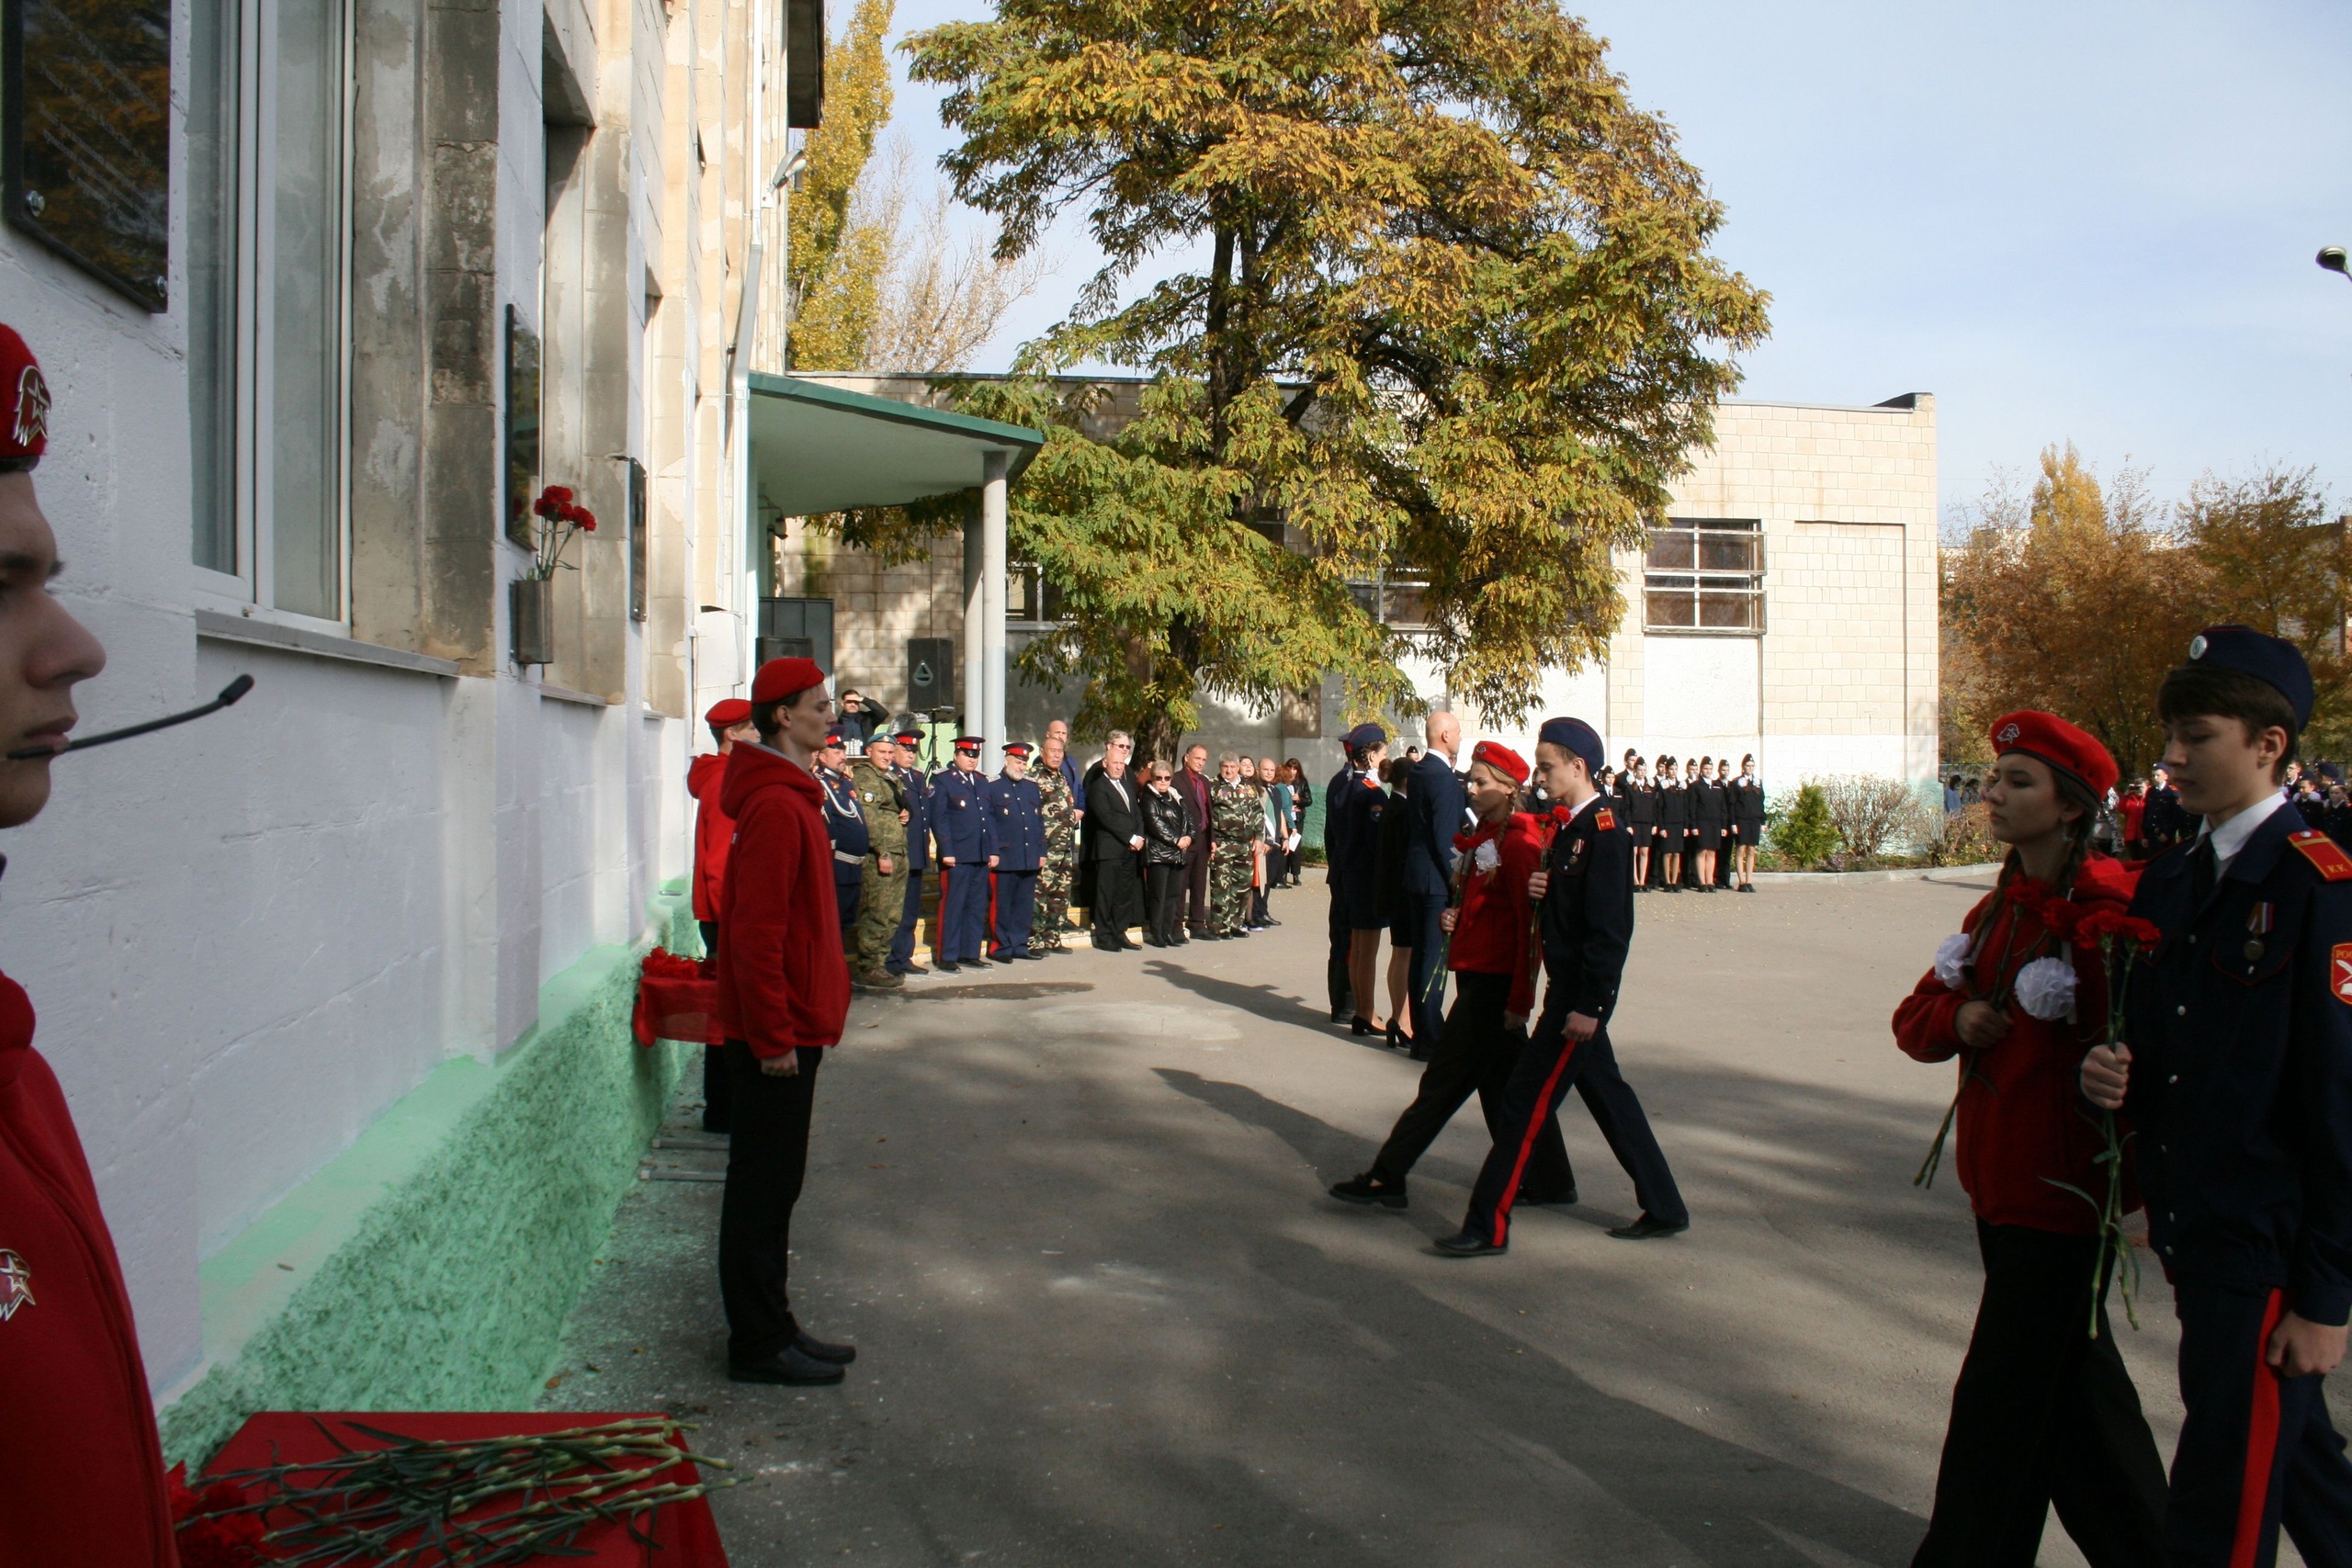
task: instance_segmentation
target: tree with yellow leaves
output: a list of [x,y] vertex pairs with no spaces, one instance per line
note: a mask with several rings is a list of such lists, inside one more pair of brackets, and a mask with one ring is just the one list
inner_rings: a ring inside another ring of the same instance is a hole
[[864,352],[876,316],[895,221],[853,210],[879,133],[889,118],[893,98],[886,43],[894,13],[894,0],[859,0],[843,38],[825,51],[824,122],[808,133],[804,148],[807,161],[789,205],[787,279],[794,297],[788,354],[794,369],[853,370],[864,367]]
[[[965,408],[1047,427],[1050,439],[1015,490],[1012,543],[1060,586],[1067,623],[1023,654],[1031,672],[1091,682],[1081,723],[1135,728],[1143,752],[1167,751],[1205,694],[1265,707],[1337,671],[1361,708],[1409,699],[1398,636],[1360,608],[1349,585],[1388,569],[1426,574],[1424,652],[1449,670],[1453,691],[1498,716],[1524,716],[1543,669],[1597,657],[1625,608],[1611,551],[1640,547],[1737,374],[1730,356],[1765,333],[1764,297],[1707,251],[1723,215],[1662,120],[1634,107],[1597,37],[1546,0],[999,0],[993,19],[942,24],[910,39],[913,76],[948,88],[943,113],[964,140],[944,161],[960,199],[1001,220],[1000,258],[1027,254],[1065,210],[1080,212],[1107,260],[1063,321],[1024,350],[1017,367],[1035,378],[970,389]],[[1046,377],[1091,363],[1136,367],[1152,376],[1139,419],[1099,441],[1089,395],[1063,396]],[[1123,300],[1138,270],[1170,256],[1179,270]]]

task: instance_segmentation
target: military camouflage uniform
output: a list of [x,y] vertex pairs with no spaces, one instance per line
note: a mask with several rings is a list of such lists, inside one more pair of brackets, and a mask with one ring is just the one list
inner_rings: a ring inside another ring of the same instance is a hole
[[1080,818],[1069,784],[1058,770],[1039,762],[1027,775],[1039,788],[1046,838],[1044,860],[1038,874],[1035,899],[1035,918],[1029,946],[1034,951],[1059,951],[1063,945],[1063,933],[1069,929],[1068,911],[1074,883]]
[[1233,935],[1244,931],[1252,882],[1253,848],[1263,833],[1263,807],[1258,793],[1248,782],[1216,780],[1210,785],[1211,851],[1210,872],[1210,929],[1217,934]]
[[[903,978],[888,971],[887,961],[904,911],[908,876],[907,828],[898,815],[906,806],[902,787],[889,773],[862,756],[848,762],[848,769],[861,810],[867,821],[871,847],[862,864],[862,883],[853,953],[853,976],[859,985],[886,988],[902,987]],[[880,871],[880,860],[887,855],[893,868],[887,875]]]

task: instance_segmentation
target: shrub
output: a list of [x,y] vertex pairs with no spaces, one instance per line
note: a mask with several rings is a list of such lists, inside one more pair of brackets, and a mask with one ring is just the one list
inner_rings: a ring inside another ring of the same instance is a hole
[[1900,780],[1847,775],[1815,781],[1824,795],[1826,807],[1847,857],[1855,862],[1875,862],[1935,832],[1922,819],[1922,802],[1911,784]]
[[1826,793],[1817,781],[1805,781],[1789,803],[1773,810],[1768,821],[1767,844],[1792,868],[1801,870],[1818,865],[1839,850],[1840,833],[1833,819]]
[[1938,865],[1978,865],[2000,859],[2001,848],[1990,832],[1988,808],[1980,802],[1951,813],[1939,813],[1939,821],[1927,849],[1931,863]]

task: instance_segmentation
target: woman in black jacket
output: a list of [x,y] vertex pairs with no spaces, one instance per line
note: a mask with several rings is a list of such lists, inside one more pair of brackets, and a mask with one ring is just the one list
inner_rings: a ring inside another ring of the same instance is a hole
[[1657,821],[1657,798],[1643,760],[1635,756],[1620,778],[1625,803],[1623,816],[1631,837],[1634,857],[1634,882],[1636,892],[1647,891],[1650,857]]
[[1394,804],[1407,799],[1413,760],[1406,758],[1392,759],[1383,769],[1393,802],[1381,817],[1376,880],[1379,918],[1389,935],[1391,950],[1385,980],[1391,1007],[1386,1030],[1386,1041],[1392,1047],[1409,1048],[1413,1043],[1409,1000],[1407,995],[1414,945],[1419,939],[1418,918],[1410,910],[1403,875],[1414,826],[1412,812]]
[[1765,793],[1755,773],[1755,758],[1751,753],[1741,760],[1742,773],[1733,784],[1733,816],[1736,835],[1736,872],[1739,891],[1754,892],[1753,877],[1766,818]]
[[1151,764],[1151,778],[1142,795],[1146,875],[1145,941],[1155,947],[1174,947],[1181,942],[1185,863],[1191,841],[1189,816],[1183,800],[1171,786],[1172,770],[1164,761]]
[[1701,891],[1716,891],[1716,864],[1730,819],[1727,791],[1711,773],[1707,760],[1703,758],[1695,772],[1689,792],[1690,824],[1696,842],[1696,886]]
[[1670,756],[1661,756],[1658,766],[1657,795],[1658,850],[1662,863],[1661,887],[1669,892],[1679,892],[1685,834],[1690,825],[1689,798],[1679,779],[1677,760]]

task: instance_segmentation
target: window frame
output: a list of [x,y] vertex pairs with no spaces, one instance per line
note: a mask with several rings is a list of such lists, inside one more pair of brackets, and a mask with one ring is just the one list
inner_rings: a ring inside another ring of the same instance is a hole
[[[1766,528],[1761,518],[1668,516],[1664,527],[1652,530],[1640,559],[1642,625],[1644,635],[1760,638],[1769,632]],[[1743,570],[1709,570],[1704,564],[1704,543],[1709,535],[1747,540],[1753,547],[1752,568]],[[1736,595],[1753,607],[1749,625],[1711,626],[1702,623],[1709,596]],[[1652,594],[1687,595],[1692,620],[1689,623],[1661,623],[1651,617]],[[1658,566],[1653,559],[1662,536],[1687,537],[1691,545],[1690,566]]]
[[330,423],[327,436],[336,616],[323,617],[276,604],[276,523],[270,482],[275,433],[274,311],[262,308],[277,257],[277,226],[264,206],[275,198],[277,81],[274,51],[265,80],[263,40],[273,36],[284,0],[221,0],[237,29],[233,113],[236,141],[233,156],[223,159],[237,186],[232,238],[236,258],[228,299],[233,384],[223,390],[233,411],[233,429],[226,453],[236,567],[232,572],[190,560],[192,596],[198,604],[256,619],[347,637],[353,621],[351,425],[356,6],[353,0],[330,0],[337,127],[336,188],[328,206],[334,229],[334,277],[323,290],[332,324]]

